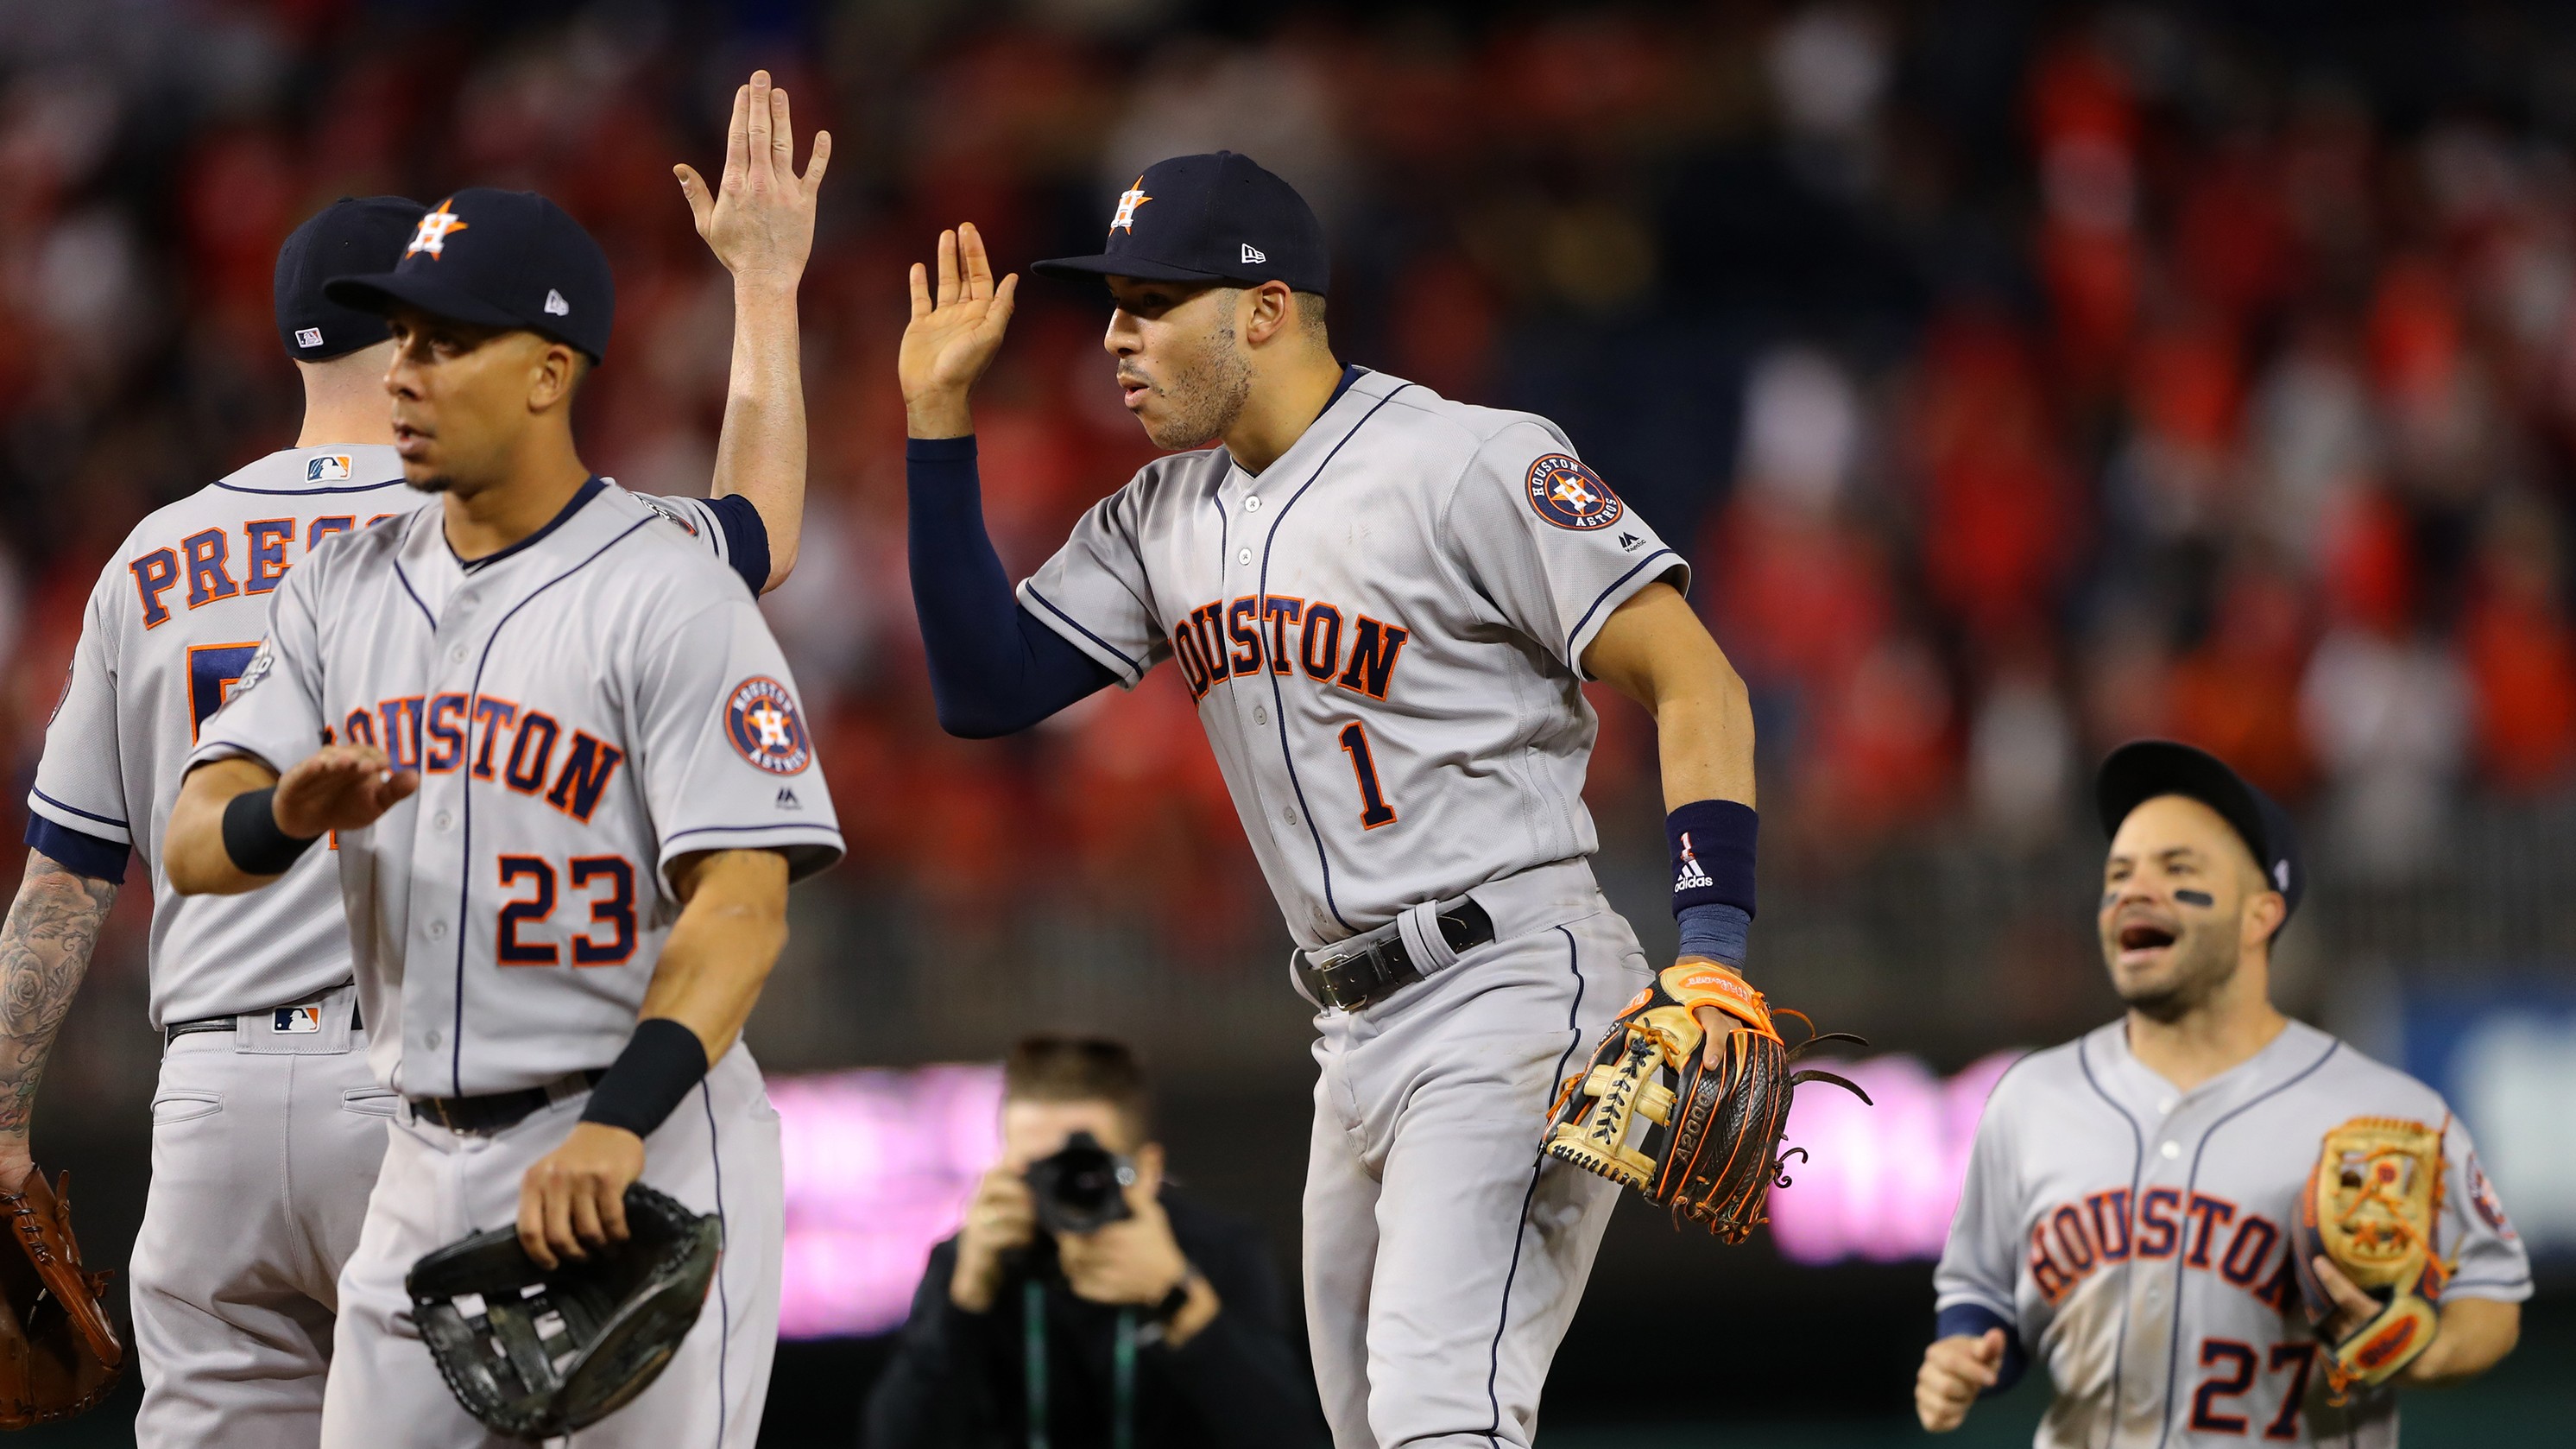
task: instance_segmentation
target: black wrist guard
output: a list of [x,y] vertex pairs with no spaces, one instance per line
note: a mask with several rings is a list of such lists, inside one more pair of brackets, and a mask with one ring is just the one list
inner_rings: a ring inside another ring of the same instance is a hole
[[670,1018],[648,1018],[640,1021],[624,1050],[593,1090],[580,1120],[632,1130],[639,1137],[649,1137],[704,1078],[709,1068],[703,1043],[692,1029]]
[[221,836],[223,847],[236,868],[251,876],[275,876],[286,872],[319,837],[293,837],[276,823],[273,807],[274,785],[238,794],[227,803],[222,817]]

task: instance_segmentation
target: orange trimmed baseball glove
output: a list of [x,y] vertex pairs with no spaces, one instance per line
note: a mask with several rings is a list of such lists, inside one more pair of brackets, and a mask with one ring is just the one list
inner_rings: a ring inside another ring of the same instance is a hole
[[40,1170],[31,1171],[20,1193],[0,1195],[0,1216],[4,1216],[19,1252],[0,1249],[0,1294],[7,1311],[0,1314],[0,1429],[16,1430],[77,1415],[96,1405],[113,1390],[121,1374],[125,1352],[100,1296],[110,1275],[85,1270],[70,1219],[67,1173],[51,1185]]
[[[1781,1139],[1795,1085],[1812,1079],[1833,1083],[1870,1102],[1859,1086],[1826,1071],[1789,1071],[1789,1063],[1819,1041],[1862,1041],[1847,1033],[1816,1034],[1802,1012],[1780,1010],[1808,1025],[1809,1035],[1793,1049],[1784,1043],[1762,996],[1729,967],[1686,957],[1628,1003],[1584,1070],[1566,1079],[1557,1097],[1543,1153],[1629,1187],[1671,1210],[1677,1225],[1688,1218],[1729,1243],[1742,1242],[1766,1217],[1767,1192],[1776,1182],[1785,1184]],[[1714,1068],[1705,1065],[1706,1033],[1695,1013],[1705,1004],[1735,1019]]]
[[2383,1306],[2330,1345],[2323,1359],[2331,1392],[2339,1404],[2353,1385],[2372,1386],[2386,1382],[2429,1346],[2439,1329],[2438,1300],[2450,1272],[2435,1243],[2444,1194],[2444,1129],[2404,1119],[2356,1117],[2327,1132],[2301,1198],[2292,1233],[2295,1272],[2313,1314],[2325,1319],[2336,1306],[2313,1270],[2312,1259],[2322,1254],[2357,1288]]

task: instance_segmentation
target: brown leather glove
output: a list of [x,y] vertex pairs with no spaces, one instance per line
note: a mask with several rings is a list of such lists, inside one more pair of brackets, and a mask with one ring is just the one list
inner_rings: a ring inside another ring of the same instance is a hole
[[[1726,966],[1686,957],[1628,1003],[1584,1069],[1567,1078],[1559,1091],[1543,1152],[1621,1184],[1727,1241],[1740,1243],[1766,1216],[1767,1192],[1780,1177],[1782,1134],[1795,1085],[1814,1079],[1840,1086],[1869,1101],[1859,1087],[1827,1071],[1789,1071],[1789,1064],[1809,1046],[1828,1040],[1859,1041],[1845,1034],[1812,1035],[1795,1047],[1784,1045],[1762,996]],[[1704,1065],[1706,1033],[1694,1013],[1707,1004],[1735,1019],[1717,1068]]]
[[5,1298],[6,1313],[0,1313],[0,1429],[16,1430],[77,1415],[96,1405],[115,1388],[126,1353],[100,1297],[110,1274],[86,1271],[70,1223],[67,1173],[50,1185],[40,1169],[31,1172],[19,1194],[0,1193],[0,1208],[18,1252],[0,1248],[0,1298]]

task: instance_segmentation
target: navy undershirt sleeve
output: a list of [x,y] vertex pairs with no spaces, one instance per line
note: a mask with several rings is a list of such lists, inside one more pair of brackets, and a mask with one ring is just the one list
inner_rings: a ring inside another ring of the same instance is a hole
[[1020,731],[1116,681],[1113,674],[1020,606],[984,525],[973,436],[907,442],[909,570],[940,724],[948,733],[967,738],[989,738]]
[[1981,1397],[1999,1394],[2011,1388],[2028,1367],[2028,1358],[2015,1325],[1983,1305],[1972,1303],[1955,1303],[1937,1314],[1935,1339],[1957,1336],[1981,1337],[1987,1330],[1999,1328],[2004,1332],[2004,1353],[1998,1368],[1997,1383],[1981,1392]]
[[771,569],[770,542],[764,520],[748,498],[737,494],[706,500],[726,540],[726,556],[730,567],[741,576],[757,598],[767,586]]
[[51,820],[31,813],[24,835],[24,843],[78,875],[120,885],[124,882],[129,847],[70,829]]

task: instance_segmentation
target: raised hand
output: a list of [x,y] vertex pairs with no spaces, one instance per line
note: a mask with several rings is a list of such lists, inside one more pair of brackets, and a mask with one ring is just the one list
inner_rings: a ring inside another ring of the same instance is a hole
[[279,828],[292,837],[315,838],[328,832],[363,829],[416,790],[420,779],[415,771],[391,769],[385,752],[372,746],[336,745],[324,747],[289,770],[278,780],[271,807]]
[[909,275],[911,317],[899,349],[898,375],[906,407],[908,434],[916,438],[960,437],[973,431],[967,397],[1002,342],[1014,304],[1018,275],[1005,276],[996,286],[984,242],[976,228],[970,223],[942,233],[938,244],[936,288],[923,264],[913,263]]
[[769,72],[760,69],[737,92],[728,131],[726,157],[721,179],[712,194],[696,170],[684,163],[674,166],[699,234],[738,281],[774,280],[792,287],[800,280],[812,247],[817,200],[831,152],[830,133],[817,131],[804,175],[795,173],[793,132],[788,91],[773,86]]

